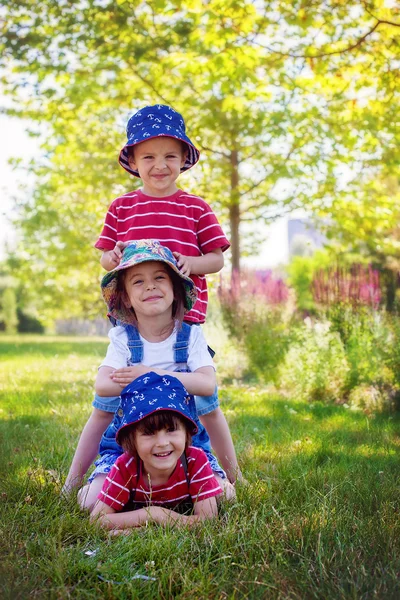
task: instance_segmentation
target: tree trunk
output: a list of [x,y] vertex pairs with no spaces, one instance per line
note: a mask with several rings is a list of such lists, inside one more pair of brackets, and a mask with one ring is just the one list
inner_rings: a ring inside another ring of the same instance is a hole
[[240,198],[239,189],[238,154],[237,150],[233,150],[230,155],[231,177],[231,200],[229,208],[230,229],[232,264],[232,273],[240,273],[240,235],[239,231],[240,221]]

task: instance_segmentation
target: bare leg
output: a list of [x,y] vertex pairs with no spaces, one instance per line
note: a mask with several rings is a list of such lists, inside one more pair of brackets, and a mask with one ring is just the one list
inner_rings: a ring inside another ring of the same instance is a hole
[[98,474],[91,483],[84,486],[78,491],[78,495],[77,497],[79,506],[84,510],[88,510],[91,512],[97,500],[97,497],[101,490],[104,482],[107,476],[106,474]]
[[200,420],[206,429],[210,439],[211,445],[221,465],[225,471],[230,482],[233,483],[238,479],[242,481],[243,477],[238,464],[236,454],[228,424],[222,411],[219,407],[208,414],[200,416]]

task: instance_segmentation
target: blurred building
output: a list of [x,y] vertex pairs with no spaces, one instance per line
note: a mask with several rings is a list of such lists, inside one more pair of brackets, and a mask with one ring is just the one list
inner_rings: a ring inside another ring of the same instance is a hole
[[315,224],[311,219],[305,218],[290,218],[287,223],[288,229],[288,236],[289,258],[293,256],[309,256],[313,254],[315,250],[322,248],[325,244],[326,238],[322,232],[318,230]]

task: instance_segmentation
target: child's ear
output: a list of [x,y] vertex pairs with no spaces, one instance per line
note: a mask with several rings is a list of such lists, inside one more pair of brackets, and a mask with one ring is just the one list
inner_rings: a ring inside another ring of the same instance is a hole
[[182,153],[181,165],[181,169],[185,164],[186,160],[188,156],[188,150],[184,150]]
[[137,166],[135,162],[134,155],[133,157],[130,153],[128,156],[128,163],[131,169],[135,171],[138,171]]
[[181,168],[183,167],[187,159],[189,153],[189,149],[186,143],[182,141],[181,140],[182,155],[181,164]]
[[121,293],[121,298],[122,302],[127,309],[132,308],[132,306],[128,295],[125,290]]

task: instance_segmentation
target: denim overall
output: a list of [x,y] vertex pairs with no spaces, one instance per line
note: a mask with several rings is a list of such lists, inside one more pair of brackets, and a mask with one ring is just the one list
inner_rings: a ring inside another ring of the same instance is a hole
[[[120,406],[115,413],[113,420],[104,433],[100,442],[99,449],[99,453],[100,457],[94,463],[96,467],[94,471],[89,478],[89,482],[93,480],[96,475],[108,473],[116,460],[123,452],[122,448],[116,441],[116,434],[120,426],[122,420],[123,412]],[[214,472],[223,478],[226,478],[226,474],[220,466],[216,458],[211,451],[211,446],[208,434],[204,427],[199,420],[194,399],[191,395],[189,409],[198,428],[198,433],[193,436],[192,441],[192,445],[202,449],[205,453]],[[190,372],[187,365],[189,342],[191,328],[188,324],[182,323],[181,329],[177,332],[176,341],[174,345],[174,361],[177,365],[176,372]],[[130,358],[128,366],[135,364],[141,363],[143,359],[143,343],[140,338],[137,328],[132,325],[123,324],[128,337],[128,347],[130,351]]]

